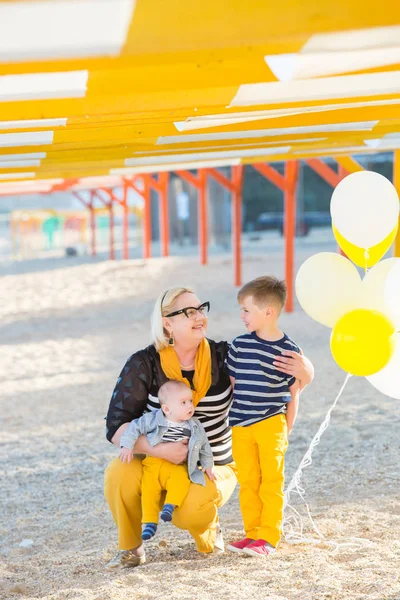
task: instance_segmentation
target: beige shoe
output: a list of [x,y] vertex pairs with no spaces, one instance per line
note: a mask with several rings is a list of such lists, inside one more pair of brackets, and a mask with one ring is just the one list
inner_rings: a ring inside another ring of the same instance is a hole
[[214,545],[214,549],[208,552],[204,552],[198,551],[200,556],[205,557],[203,558],[210,557],[216,554],[220,554],[225,552],[225,546],[221,528],[219,524],[217,526],[217,531]]
[[141,555],[136,554],[136,549],[132,549],[130,550],[121,550],[107,563],[106,568],[111,569],[122,567],[131,568],[144,564],[146,560],[144,551]]
[[218,525],[217,531],[214,548],[214,553],[218,553],[218,554],[226,552],[225,551],[225,546],[221,528],[219,524]]

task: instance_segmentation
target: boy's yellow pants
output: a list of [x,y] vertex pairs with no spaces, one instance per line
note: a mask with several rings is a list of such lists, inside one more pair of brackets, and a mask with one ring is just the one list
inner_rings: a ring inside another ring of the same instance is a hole
[[[218,517],[217,509],[226,503],[233,492],[237,482],[235,464],[220,466],[215,466],[214,470],[217,480],[212,482],[206,477],[206,486],[190,483],[189,490],[181,506],[174,511],[172,523],[180,529],[188,530],[194,539],[199,552],[208,553],[213,551],[217,531]],[[124,550],[138,547],[142,544],[141,533],[142,508],[141,501],[142,459],[135,457],[132,462],[123,464],[118,457],[112,460],[105,472],[105,486],[104,491],[106,500],[109,506],[118,529],[118,541],[119,549]]]
[[288,444],[286,419],[285,415],[278,415],[245,427],[236,426],[232,428],[233,454],[237,469],[238,482],[240,486],[239,499],[246,537],[265,540],[276,548],[282,535],[284,472],[284,457]]
[[188,493],[190,485],[190,481],[186,465],[176,465],[165,460],[158,458],[147,456],[142,463],[143,468],[142,485],[142,523],[158,523],[158,518],[160,507],[163,503],[169,503],[179,507],[182,503]]

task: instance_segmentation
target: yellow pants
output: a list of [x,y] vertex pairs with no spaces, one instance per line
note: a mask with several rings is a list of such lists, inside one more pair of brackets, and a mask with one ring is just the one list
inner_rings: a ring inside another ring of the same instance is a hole
[[[194,539],[198,552],[208,553],[213,551],[217,529],[218,517],[217,509],[225,504],[229,499],[237,483],[235,464],[214,467],[214,472],[217,478],[216,482],[212,482],[206,477],[206,486],[190,483],[189,490],[181,506],[174,511],[172,523],[180,529],[188,530]],[[138,547],[142,543],[141,534],[141,518],[142,514],[141,497],[142,460],[135,456],[132,462],[123,464],[119,458],[114,459],[107,468],[105,474],[105,486],[104,491],[106,500],[109,506],[118,529],[118,545],[121,550]]]
[[[147,456],[142,463],[143,468],[142,485],[142,523],[158,523],[158,517],[161,504],[168,503],[180,507],[189,491],[190,481],[186,465],[176,465],[168,461],[161,459]],[[166,495],[162,493],[166,491]]]
[[239,499],[246,537],[254,539],[264,539],[274,546],[278,545],[282,534],[284,471],[284,457],[288,444],[286,419],[285,415],[278,415],[245,427],[236,426],[232,428],[233,454],[237,469],[238,482],[240,486]]

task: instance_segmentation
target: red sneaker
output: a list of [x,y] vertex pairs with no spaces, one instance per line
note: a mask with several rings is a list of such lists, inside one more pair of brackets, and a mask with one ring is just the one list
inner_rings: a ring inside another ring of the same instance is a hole
[[260,539],[249,544],[244,547],[243,552],[251,556],[267,556],[273,554],[276,550],[274,547],[264,540]]
[[250,538],[245,538],[241,540],[227,545],[226,549],[232,552],[240,553],[244,552],[244,549],[249,545],[255,542],[254,541],[254,540]]

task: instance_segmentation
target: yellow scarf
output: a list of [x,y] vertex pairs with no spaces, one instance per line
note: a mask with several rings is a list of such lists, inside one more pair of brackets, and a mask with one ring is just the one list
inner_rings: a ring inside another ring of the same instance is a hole
[[[208,341],[205,337],[201,342],[197,351],[195,362],[195,369],[193,381],[194,390],[192,390],[194,404],[196,407],[200,400],[205,396],[211,385],[212,378],[211,369],[211,353]],[[162,369],[168,379],[172,379],[184,382],[190,387],[190,383],[188,379],[183,377],[178,357],[173,347],[169,346],[159,351]]]

